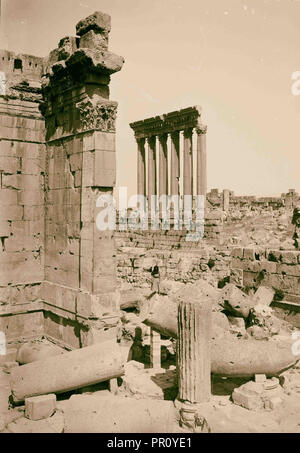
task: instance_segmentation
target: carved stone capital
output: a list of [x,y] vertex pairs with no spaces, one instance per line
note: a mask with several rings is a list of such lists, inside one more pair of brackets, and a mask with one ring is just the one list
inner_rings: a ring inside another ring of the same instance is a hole
[[151,148],[155,147],[156,143],[156,135],[152,135],[148,137],[147,136],[147,141],[148,143]]
[[177,141],[179,140],[179,136],[180,132],[181,131],[177,130],[170,133],[171,138],[173,141]]
[[113,102],[99,102],[94,103],[88,98],[76,104],[76,108],[78,109],[80,116],[80,120],[83,130],[97,129],[106,132],[115,132],[115,122],[117,114],[117,103]]
[[136,138],[136,141],[138,145],[138,147],[144,147],[145,145],[145,143],[146,139],[144,138]]
[[193,133],[193,128],[185,128],[183,131],[184,138],[191,138]]
[[198,125],[195,129],[197,134],[199,135],[206,134],[207,132],[207,125],[201,124],[202,125]]
[[168,137],[168,133],[165,133],[158,135],[159,142],[163,145],[165,145],[167,141]]

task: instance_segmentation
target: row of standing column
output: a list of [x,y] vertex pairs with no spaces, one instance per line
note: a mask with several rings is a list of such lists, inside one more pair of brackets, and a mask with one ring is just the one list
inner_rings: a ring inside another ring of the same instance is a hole
[[[148,160],[147,164],[148,170],[148,189],[146,186],[146,155],[145,150],[146,138],[137,138],[138,149],[137,170],[138,190],[138,194],[146,196],[157,195],[156,185],[157,179],[156,152],[156,136],[147,137],[148,145]],[[184,139],[183,162],[183,195],[193,195],[193,128],[183,130]],[[206,172],[206,126],[201,128],[196,128],[197,136],[197,195],[202,195],[206,196],[207,185]],[[170,132],[171,140],[171,156],[170,195],[180,195],[180,188],[179,184],[180,172],[180,131]],[[168,145],[167,147],[168,134],[165,133],[158,136],[159,150],[159,195],[168,195],[169,178],[168,169]]]

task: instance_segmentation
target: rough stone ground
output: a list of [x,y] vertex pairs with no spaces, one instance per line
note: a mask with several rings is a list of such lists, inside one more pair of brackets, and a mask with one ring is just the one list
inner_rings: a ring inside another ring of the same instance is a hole
[[[25,419],[25,406],[13,407],[7,403],[10,395],[9,374],[12,367],[20,365],[11,358],[12,362],[0,364],[0,433],[55,433],[72,432],[72,426],[66,424],[66,413],[70,414],[70,408],[75,401],[70,398],[75,394],[79,403],[78,416],[80,418],[81,396],[92,395],[98,400],[101,409],[101,398],[111,399],[111,406],[117,403],[115,398],[126,397],[130,403],[130,412],[134,406],[134,401],[148,401],[152,412],[151,417],[155,420],[153,401],[175,401],[178,392],[176,370],[176,342],[169,338],[161,337],[161,369],[150,369],[150,328],[143,324],[139,315],[139,302],[132,307],[129,302],[129,307],[122,311],[119,340],[125,364],[125,375],[118,379],[118,387],[117,396],[109,392],[109,384],[105,382],[64,394],[57,395],[57,411],[47,419],[35,421]],[[273,395],[280,398],[279,403],[273,410],[268,407],[249,410],[234,403],[232,397],[233,389],[238,389],[251,380],[244,378],[227,379],[212,375],[212,394],[210,402],[198,407],[199,415],[205,418],[211,431],[217,433],[277,433],[300,432],[300,362],[280,375],[280,384]],[[166,283],[163,292],[188,297],[199,293],[199,285],[219,298],[214,309],[214,324],[213,336],[235,336],[249,338],[249,326],[246,331],[247,324],[255,322],[256,327],[262,329],[268,341],[279,341],[290,339],[292,327],[286,321],[275,318],[275,312],[268,306],[272,299],[272,291],[263,287],[255,296],[248,296],[231,284],[222,289],[207,286],[207,282],[203,281],[191,286]],[[46,357],[50,354],[56,355],[65,351],[43,338],[18,347],[16,358],[19,362],[25,363]],[[179,413],[174,404],[174,416],[171,423],[170,432],[179,433],[190,432],[185,428],[179,426]],[[91,422],[101,433],[101,418],[96,420],[91,416]],[[263,304],[264,310],[256,311],[247,307],[252,300],[258,308]],[[112,413],[112,420],[118,415]],[[274,332],[275,320],[278,325]],[[224,315],[224,303],[227,308]],[[87,415],[82,413],[83,420]],[[270,326],[270,319],[274,321]]]
[[[200,406],[198,410],[201,415],[205,417],[212,433],[300,433],[300,365],[296,366],[282,374],[279,392],[282,403],[273,410],[248,410],[233,403],[231,397],[232,391],[250,380],[240,378],[232,379],[225,379],[216,376],[212,378],[212,394],[211,401]],[[114,394],[109,394],[107,382],[65,394],[57,397],[57,408],[54,415],[44,420],[34,421],[24,418],[25,406],[8,407],[8,398],[10,394],[9,377],[9,368],[2,365],[0,369],[0,432],[5,433],[63,433],[65,428],[64,415],[70,403],[70,398],[73,394],[82,395],[92,394],[97,398],[108,397],[115,398]],[[174,365],[170,365],[170,359],[163,363],[164,368],[155,370],[149,369],[149,365],[136,361],[131,360],[126,364],[124,377],[118,380],[118,397],[123,396],[135,400],[145,399],[149,401],[158,400],[175,400],[177,393],[176,370]],[[171,432],[183,433],[188,431],[178,425],[178,414],[175,410]],[[121,342],[125,357],[129,352],[131,342]],[[101,432],[101,425],[98,430]]]

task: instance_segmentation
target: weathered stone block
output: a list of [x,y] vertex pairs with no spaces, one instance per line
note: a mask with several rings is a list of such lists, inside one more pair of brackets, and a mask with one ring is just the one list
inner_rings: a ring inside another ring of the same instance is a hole
[[272,397],[274,398],[270,398],[267,402],[266,400],[266,407],[272,410],[274,410],[281,407],[283,402],[281,398],[279,397]]
[[256,250],[252,248],[245,248],[244,251],[244,259],[253,260],[255,260],[255,256]]
[[272,288],[268,288],[264,286],[260,286],[256,292],[254,296],[254,299],[255,303],[269,306],[272,302],[274,297],[275,292]]
[[232,398],[234,403],[245,408],[249,410],[258,410],[264,407],[262,396],[263,392],[263,389],[260,384],[252,382],[248,382],[248,383],[238,388],[235,388],[232,394]]
[[25,417],[31,420],[35,420],[35,421],[47,418],[51,416],[54,412],[56,407],[56,394],[48,394],[46,395],[37,396],[35,397],[25,398]]
[[12,189],[1,189],[0,194],[0,205],[2,206],[6,206],[17,205],[18,199],[17,195],[18,193],[16,190]]
[[61,60],[65,60],[70,57],[71,54],[77,50],[76,39],[77,38],[68,36],[66,37],[61,39],[58,46],[58,54],[57,52],[58,59],[57,61]]
[[115,152],[115,134],[113,133],[96,131],[94,135],[95,143],[95,149],[103,150],[107,151],[111,151]]
[[80,48],[85,48],[101,50],[107,50],[108,46],[108,39],[107,35],[103,34],[97,33],[93,30],[91,30],[86,33],[80,38]]
[[242,286],[243,284],[243,270],[241,269],[231,269],[230,276],[230,283],[231,283],[237,286]]
[[93,30],[98,33],[104,32],[109,33],[111,29],[111,17],[107,14],[100,12],[95,12],[95,13],[82,20],[76,25],[76,29],[77,35],[82,36],[88,32],[88,31]]
[[296,276],[300,277],[300,267],[299,265],[295,265],[279,264],[278,262],[277,267],[277,273],[285,275]]
[[295,266],[298,262],[298,260],[299,252],[287,251],[283,251],[281,257],[281,262],[285,264],[295,264]]

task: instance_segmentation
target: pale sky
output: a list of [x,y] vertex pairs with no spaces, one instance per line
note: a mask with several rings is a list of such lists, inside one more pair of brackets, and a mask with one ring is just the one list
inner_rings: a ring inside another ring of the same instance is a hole
[[62,37],[74,34],[77,21],[98,10],[112,15],[112,30],[110,36],[110,50],[124,57],[125,63],[122,71],[112,76],[111,99],[119,102],[117,126],[117,185],[128,186],[129,193],[134,193],[136,188],[136,146],[132,131],[129,127],[130,122],[190,106],[201,105],[203,109],[203,120],[208,126],[207,144],[208,160],[208,188],[231,189],[237,194],[254,195],[279,195],[293,187],[300,193],[300,96],[293,96],[291,90],[293,73],[300,70],[300,0],[80,0],[2,0],[2,37],[0,48],[43,56],[56,47]]

